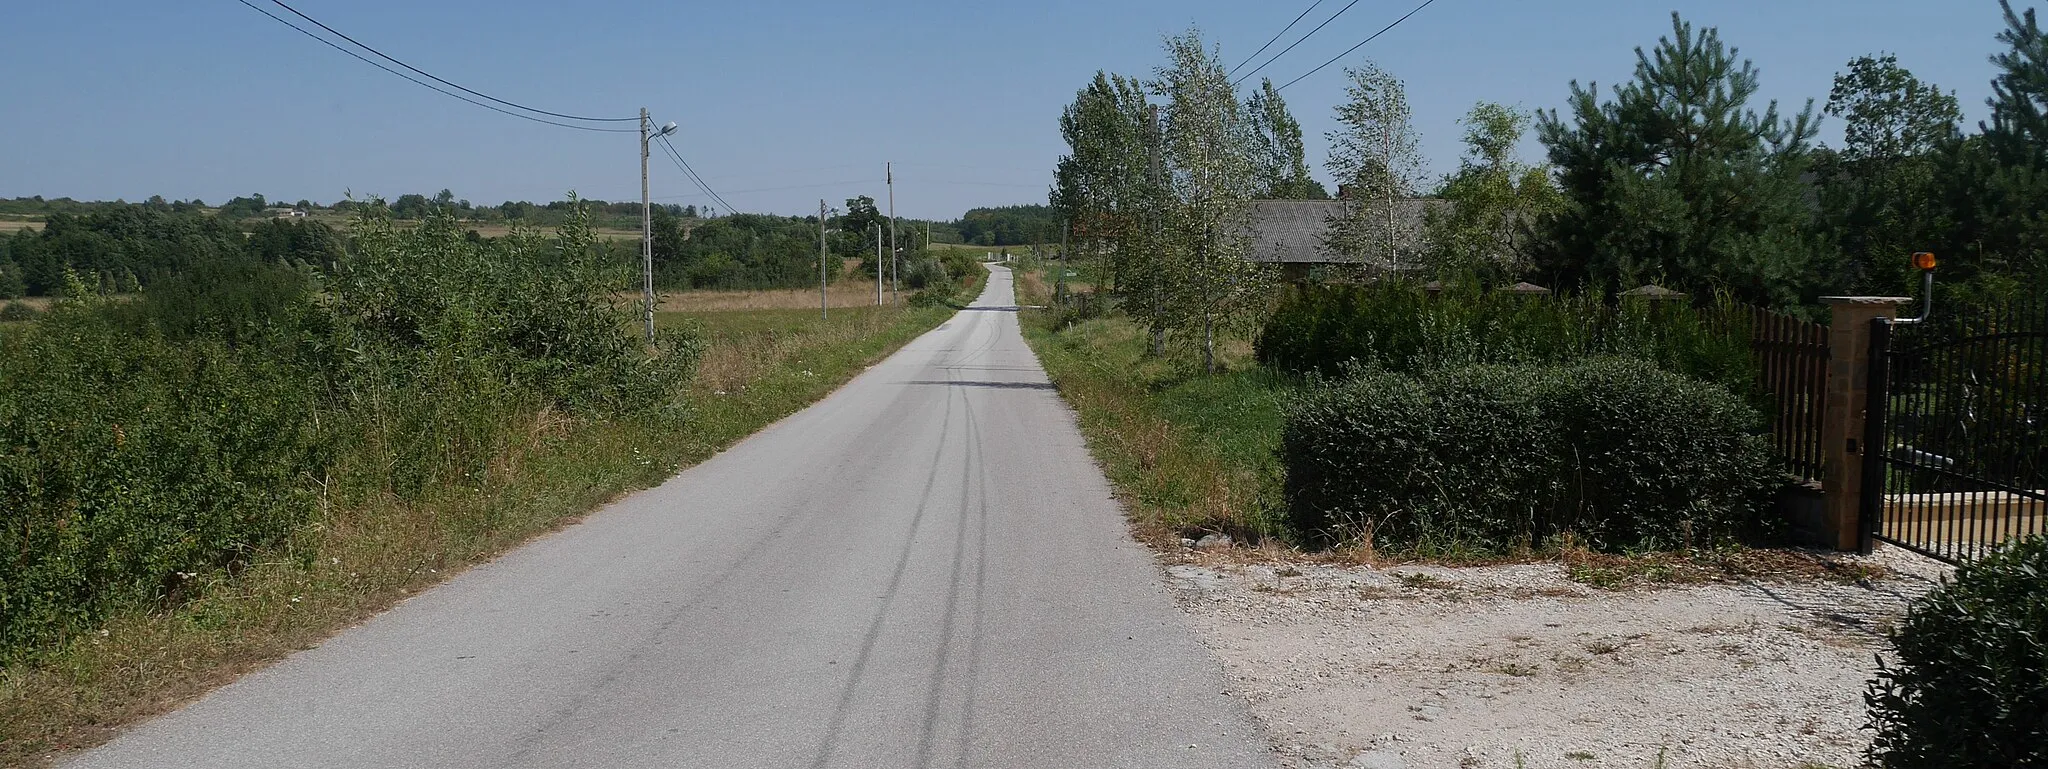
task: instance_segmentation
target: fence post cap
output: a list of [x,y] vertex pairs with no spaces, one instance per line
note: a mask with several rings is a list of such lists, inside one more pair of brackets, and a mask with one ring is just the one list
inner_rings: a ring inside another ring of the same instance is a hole
[[1831,305],[1862,305],[1895,306],[1909,303],[1914,300],[1909,297],[1883,296],[1822,296],[1821,300]]

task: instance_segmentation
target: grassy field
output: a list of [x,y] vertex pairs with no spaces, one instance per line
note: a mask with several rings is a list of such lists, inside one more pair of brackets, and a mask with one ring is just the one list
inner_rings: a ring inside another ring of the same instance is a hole
[[40,229],[42,222],[38,221],[6,218],[0,218],[0,233],[9,234],[22,230],[31,230]]
[[626,492],[651,486],[817,400],[879,359],[952,315],[948,308],[869,307],[835,312],[828,323],[801,309],[657,314],[658,325],[696,327],[709,343],[684,416],[592,423],[548,411],[533,417],[528,444],[504,452],[474,487],[449,488],[415,503],[375,499],[362,509],[332,510],[305,537],[235,576],[202,586],[186,602],[118,617],[98,631],[0,670],[0,766],[46,766],[61,753],[102,743],[126,725],[161,712],[321,640],[479,562],[570,522]]
[[[677,312],[686,313],[773,310],[808,310],[815,314],[819,306],[820,297],[817,288],[800,289],[666,292],[658,294],[657,312]],[[876,306],[876,290],[873,282],[841,281],[830,286],[826,292],[830,308],[871,308]],[[885,304],[891,300],[885,284],[882,297]],[[910,292],[900,291],[895,301],[901,302]]]
[[[1075,408],[1089,444],[1143,538],[1158,543],[1210,533],[1227,533],[1241,541],[1259,541],[1280,535],[1280,470],[1274,452],[1280,436],[1282,403],[1295,385],[1252,364],[1248,340],[1231,339],[1219,346],[1226,373],[1211,377],[1199,374],[1199,364],[1186,355],[1150,356],[1147,332],[1123,317],[1095,318],[1056,328],[1052,310],[1026,310],[1021,318],[1025,336],[1063,396]],[[1019,272],[1017,301],[1024,305],[1046,305],[1051,299],[1047,271],[1057,266]]]

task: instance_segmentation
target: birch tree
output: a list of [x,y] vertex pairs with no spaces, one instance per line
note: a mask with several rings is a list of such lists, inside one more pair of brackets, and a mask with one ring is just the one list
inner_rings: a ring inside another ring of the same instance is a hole
[[1331,251],[1369,265],[1375,261],[1398,270],[1404,256],[1397,208],[1400,198],[1413,196],[1423,179],[1424,168],[1403,83],[1369,61],[1358,68],[1347,68],[1346,101],[1335,109],[1340,128],[1326,134],[1332,147],[1326,167],[1340,184],[1340,195],[1347,203],[1331,218],[1324,245]]
[[1124,298],[1153,296],[1157,287],[1151,270],[1153,218],[1158,191],[1149,179],[1151,144],[1150,109],[1143,84],[1135,78],[1098,72],[1092,82],[1077,93],[1075,101],[1064,109],[1058,124],[1070,150],[1058,163],[1050,196],[1052,204],[1071,228],[1074,239],[1108,268],[1111,292]]
[[1205,46],[1197,30],[1166,39],[1169,64],[1156,69],[1152,87],[1166,101],[1160,151],[1167,168],[1162,233],[1158,249],[1160,274],[1166,285],[1161,310],[1168,328],[1187,337],[1199,332],[1205,371],[1216,372],[1215,341],[1219,333],[1246,325],[1271,282],[1268,272],[1245,258],[1249,250],[1248,204],[1257,191],[1252,128],[1217,52]]

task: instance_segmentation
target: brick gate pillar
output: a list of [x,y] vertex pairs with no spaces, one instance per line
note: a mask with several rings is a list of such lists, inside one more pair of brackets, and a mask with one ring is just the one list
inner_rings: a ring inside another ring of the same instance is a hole
[[1912,300],[1905,297],[1833,297],[1821,297],[1831,310],[1830,351],[1822,429],[1824,514],[1823,519],[1827,541],[1838,551],[1854,551],[1860,548],[1859,510],[1862,500],[1863,452],[1883,449],[1863,446],[1869,367],[1870,326],[1873,318],[1897,318],[1897,307]]

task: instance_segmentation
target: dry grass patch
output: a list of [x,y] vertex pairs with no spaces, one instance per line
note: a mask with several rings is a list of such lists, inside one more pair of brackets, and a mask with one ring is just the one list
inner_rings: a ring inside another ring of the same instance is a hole
[[[665,292],[658,294],[658,312],[698,313],[752,310],[790,310],[807,309],[815,312],[819,307],[820,298],[817,288],[797,289]],[[851,280],[843,280],[829,286],[826,292],[830,308],[870,308],[876,306],[876,292],[874,283]],[[895,301],[900,302],[908,298],[910,291],[899,291]],[[891,299],[885,285],[882,300],[887,304]],[[628,299],[637,304],[638,295]]]

